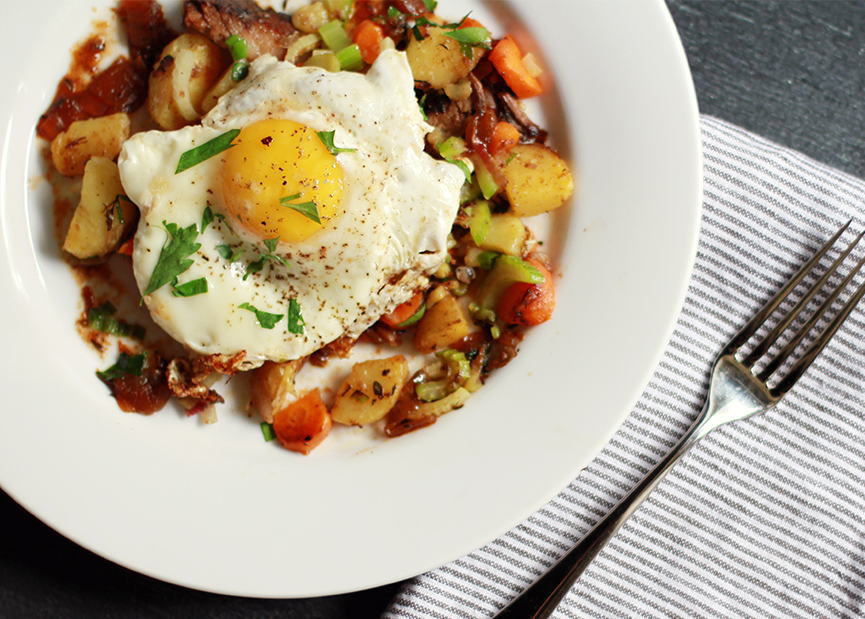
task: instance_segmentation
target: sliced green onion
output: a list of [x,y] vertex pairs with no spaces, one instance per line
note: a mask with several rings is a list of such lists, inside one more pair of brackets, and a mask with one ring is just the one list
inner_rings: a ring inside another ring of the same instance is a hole
[[96,374],[102,381],[107,382],[121,378],[127,375],[131,375],[140,376],[142,373],[147,354],[146,352],[134,355],[129,355],[122,351],[116,363],[104,371],[97,371]]
[[228,149],[232,146],[231,142],[240,133],[240,129],[234,129],[220,135],[198,146],[183,153],[180,157],[175,173],[178,174],[197,165],[202,162]]
[[265,441],[269,442],[276,438],[276,434],[274,429],[273,424],[269,423],[265,421],[260,422],[260,427]]
[[236,82],[240,82],[247,77],[249,70],[249,65],[245,60],[241,60],[234,63],[232,67],[232,71],[231,76],[232,80]]
[[139,325],[130,324],[113,318],[117,310],[111,302],[106,302],[99,306],[90,309],[88,313],[88,326],[93,329],[102,332],[121,337],[129,337],[140,341],[144,339],[146,332],[145,328]]
[[225,43],[234,61],[246,59],[248,54],[248,46],[246,40],[236,34],[233,34],[226,39]]
[[323,41],[328,48],[334,52],[338,52],[351,45],[351,40],[346,33],[340,20],[333,20],[319,29],[319,33]]
[[363,64],[362,56],[359,46],[356,44],[352,44],[336,52],[336,55],[342,69],[348,71],[356,70],[362,68]]

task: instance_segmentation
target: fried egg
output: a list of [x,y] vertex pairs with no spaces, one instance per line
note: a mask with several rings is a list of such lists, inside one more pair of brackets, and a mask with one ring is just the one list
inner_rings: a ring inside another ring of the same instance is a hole
[[[424,154],[424,136],[430,131],[415,100],[412,74],[403,52],[384,50],[366,75],[300,67],[265,56],[252,62],[249,75],[197,125],[170,132],[152,131],[135,135],[125,143],[118,162],[124,190],[142,212],[132,254],[136,282],[155,321],[175,339],[199,354],[234,354],[244,351],[250,364],[302,358],[343,335],[354,337],[428,284],[428,277],[447,257],[447,237],[457,211],[464,177],[459,168]],[[238,129],[230,147],[184,171],[175,173],[182,154]],[[207,292],[185,296],[191,283],[203,280]],[[168,280],[151,293],[154,280]],[[325,142],[332,131],[332,146]]]

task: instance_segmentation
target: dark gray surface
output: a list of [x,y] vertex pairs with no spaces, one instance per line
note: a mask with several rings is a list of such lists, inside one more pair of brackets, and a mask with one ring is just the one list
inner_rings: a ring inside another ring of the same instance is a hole
[[[722,118],[858,176],[865,176],[863,90],[865,79],[865,2],[824,1],[758,2],[667,0],[688,55],[702,112]],[[378,618],[398,585],[335,597],[303,600],[250,600],[191,591],[147,578],[114,565],[73,544],[38,521],[0,491],[0,619],[86,618],[151,619],[175,618],[242,619],[301,617],[311,619]]]

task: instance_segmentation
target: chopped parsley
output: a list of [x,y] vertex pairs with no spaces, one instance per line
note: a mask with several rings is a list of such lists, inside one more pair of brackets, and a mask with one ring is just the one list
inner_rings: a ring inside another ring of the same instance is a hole
[[339,148],[334,145],[334,137],[335,131],[324,132],[326,131],[321,131],[316,133],[327,149],[333,156],[343,152],[356,152],[357,149],[351,148]]
[[169,235],[169,241],[163,246],[149,282],[143,294],[145,296],[154,292],[167,284],[174,282],[178,276],[188,270],[194,262],[189,256],[197,252],[201,245],[195,242],[198,232],[196,224],[192,224],[186,228],[179,229],[178,224],[162,222]]
[[289,332],[296,335],[300,335],[304,333],[305,322],[302,316],[300,304],[296,299],[292,298],[289,302],[288,315],[288,328]]
[[277,323],[281,321],[285,316],[282,314],[274,314],[260,310],[245,301],[244,303],[238,306],[239,309],[243,309],[254,313],[260,326],[265,329],[273,329]]
[[216,249],[222,258],[226,260],[230,263],[236,262],[242,256],[243,252],[242,250],[238,251],[233,250],[230,245],[224,244],[216,245]]
[[203,294],[208,292],[208,286],[206,278],[202,277],[179,285],[176,277],[172,283],[172,287],[171,291],[173,296],[178,297],[189,297]]
[[259,256],[259,259],[247,265],[246,273],[243,278],[244,282],[250,274],[260,272],[269,260],[274,260],[291,269],[291,264],[284,258],[275,254],[276,247],[280,237],[276,237],[271,239],[266,239],[263,241],[268,251],[268,252]]
[[305,216],[312,221],[319,224],[321,223],[320,218],[316,204],[312,201],[310,201],[299,203],[291,203],[290,200],[295,200],[300,198],[302,194],[298,193],[291,196],[279,199],[280,205],[289,207]]

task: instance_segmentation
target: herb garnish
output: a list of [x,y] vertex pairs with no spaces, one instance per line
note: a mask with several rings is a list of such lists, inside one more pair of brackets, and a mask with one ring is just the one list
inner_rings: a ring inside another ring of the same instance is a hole
[[300,335],[304,333],[305,322],[301,314],[301,308],[299,302],[293,298],[289,300],[288,317],[288,329],[290,333]]
[[222,134],[204,143],[185,152],[181,155],[176,169],[175,174],[181,173],[226,150],[232,146],[231,142],[240,133],[240,129],[233,129]]
[[236,262],[242,256],[243,252],[242,250],[236,252],[232,249],[230,245],[224,244],[216,245],[216,249],[222,258],[226,260],[230,263]]
[[316,223],[320,224],[321,223],[319,214],[316,205],[313,201],[309,201],[301,203],[292,203],[288,201],[298,199],[303,195],[298,193],[291,196],[279,199],[280,205],[289,207],[300,213]]
[[276,438],[276,435],[273,424],[265,421],[260,422],[260,427],[265,441],[269,442]]
[[357,149],[353,148],[339,148],[334,145],[334,137],[335,131],[321,131],[316,133],[327,149],[333,156],[343,152],[356,152]]
[[171,292],[174,297],[189,297],[207,293],[208,289],[206,278],[202,277],[179,285],[177,278],[173,279]]
[[123,377],[129,375],[141,376],[147,356],[146,352],[141,353],[134,355],[130,355],[122,351],[117,362],[113,365],[104,371],[97,371],[96,374],[102,381],[109,382]]
[[258,309],[246,302],[245,302],[237,307],[254,313],[259,324],[262,328],[269,329],[273,329],[277,323],[281,321],[285,316],[281,314],[273,314]]
[[149,282],[143,294],[145,296],[154,292],[167,284],[174,282],[178,276],[190,268],[194,261],[187,257],[198,251],[201,245],[195,242],[198,235],[196,224],[192,224],[186,228],[180,229],[177,224],[162,222],[171,239],[163,246]]
[[253,262],[248,265],[243,280],[245,281],[250,274],[261,271],[268,260],[275,260],[287,267],[291,269],[291,264],[284,258],[274,254],[280,237],[270,238],[263,241],[269,253],[261,254],[258,260]]
[[91,308],[88,312],[88,326],[95,330],[117,336],[124,337],[130,337],[139,340],[143,340],[146,332],[145,328],[139,325],[134,325],[118,320],[113,317],[117,310],[113,304],[108,301],[97,307]]

